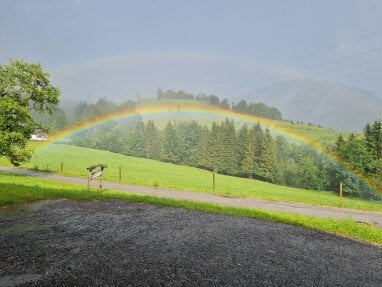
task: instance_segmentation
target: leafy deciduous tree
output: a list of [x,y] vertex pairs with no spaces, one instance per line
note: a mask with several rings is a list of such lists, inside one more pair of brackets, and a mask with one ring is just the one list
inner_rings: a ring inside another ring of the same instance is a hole
[[5,156],[15,165],[19,165],[24,162],[28,161],[31,156],[31,152],[27,150],[26,145],[31,133],[40,125],[32,119],[31,108],[41,112],[46,111],[51,112],[59,100],[60,93],[59,89],[51,85],[48,73],[44,72],[39,64],[30,64],[20,60],[11,60],[8,64],[0,65],[0,156]]

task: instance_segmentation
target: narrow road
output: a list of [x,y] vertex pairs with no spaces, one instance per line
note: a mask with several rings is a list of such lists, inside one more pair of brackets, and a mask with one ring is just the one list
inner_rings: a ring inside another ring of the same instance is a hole
[[[226,197],[219,195],[185,191],[163,188],[157,188],[145,186],[139,186],[114,182],[104,181],[103,184],[104,188],[136,194],[168,198],[179,200],[186,200],[235,207],[254,208],[278,212],[292,213],[321,218],[341,219],[350,218],[356,221],[371,224],[382,229],[382,212],[375,212],[341,208],[305,205],[305,204],[282,202],[268,201],[251,198],[230,197]],[[65,176],[15,168],[4,167],[0,166],[0,171],[45,179],[49,180],[86,186],[88,180],[84,178]]]

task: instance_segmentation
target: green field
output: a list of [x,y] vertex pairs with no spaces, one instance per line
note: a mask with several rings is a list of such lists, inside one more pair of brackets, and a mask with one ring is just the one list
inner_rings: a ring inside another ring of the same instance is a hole
[[29,177],[7,174],[0,172],[0,207],[9,206],[14,206],[39,200],[55,199],[64,198],[74,200],[115,200],[117,199],[135,203],[153,204],[159,206],[165,206],[177,208],[183,208],[206,212],[214,212],[229,215],[242,216],[284,223],[327,232],[338,235],[378,244],[382,245],[382,230],[369,225],[358,223],[352,220],[339,220],[321,219],[293,214],[264,211],[255,209],[235,208],[188,201],[180,201],[169,199],[146,196],[135,195],[113,191],[106,191],[102,192],[94,190],[89,192],[84,187],[68,184],[60,183]]
[[[212,173],[205,170],[139,158],[131,157],[104,151],[59,144],[50,144],[38,150],[28,164],[23,165],[24,168],[44,170],[65,175],[87,177],[86,167],[98,163],[108,164],[104,179],[119,182],[119,167],[121,167],[122,175],[122,182],[132,184],[163,187],[207,193],[214,193],[226,196],[251,197],[267,200],[303,203],[313,205],[338,206],[339,201],[338,196],[330,192],[318,191],[312,191],[276,185],[260,181],[223,175],[216,175],[216,187],[214,192],[212,186]],[[382,211],[382,203],[350,198],[344,198],[342,207],[365,210]],[[0,159],[0,165],[9,165],[5,159]],[[63,172],[60,171],[61,162],[63,162]]]

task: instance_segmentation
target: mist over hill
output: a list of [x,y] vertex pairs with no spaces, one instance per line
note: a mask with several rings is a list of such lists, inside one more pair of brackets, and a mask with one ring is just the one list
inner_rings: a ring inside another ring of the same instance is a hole
[[297,79],[295,80],[277,83],[257,90],[249,95],[249,99],[263,102],[276,107],[281,110],[284,118],[296,121],[312,122],[327,127],[332,127],[338,130],[357,131],[362,130],[366,122],[370,122],[376,119],[382,119],[382,99],[368,91],[342,85],[308,79]]

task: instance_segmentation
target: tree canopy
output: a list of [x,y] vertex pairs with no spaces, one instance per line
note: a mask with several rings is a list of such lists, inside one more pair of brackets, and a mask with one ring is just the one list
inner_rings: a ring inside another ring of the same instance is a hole
[[186,92],[182,90],[176,91],[170,90],[164,91],[160,88],[158,88],[157,93],[157,100],[170,99],[180,99],[193,100],[206,103],[220,107],[228,110],[231,109],[236,112],[237,112],[268,118],[278,120],[282,120],[282,113],[277,108],[269,106],[262,102],[256,103],[248,103],[244,100],[241,100],[239,103],[230,105],[227,99],[220,100],[219,96],[213,95],[207,95],[203,93],[199,93],[195,95]]
[[0,65],[0,156],[6,156],[14,165],[18,165],[26,161],[31,157],[31,153],[26,147],[30,134],[37,128],[42,126],[34,120],[32,116],[31,110],[35,110],[41,112],[45,111],[50,112],[54,109],[59,100],[60,92],[58,88],[51,85],[49,78],[49,74],[43,71],[40,64],[33,64],[27,63],[21,60],[11,60],[8,64]]

